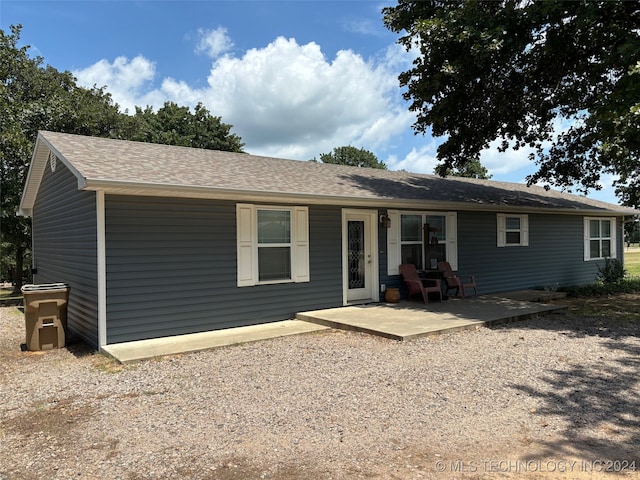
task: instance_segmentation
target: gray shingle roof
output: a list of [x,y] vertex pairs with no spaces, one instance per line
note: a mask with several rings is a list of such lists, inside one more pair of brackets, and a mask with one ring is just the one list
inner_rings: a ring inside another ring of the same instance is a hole
[[[571,211],[612,212],[631,214],[638,213],[633,210],[583,197],[521,184],[451,177],[446,178],[430,175],[350,167],[243,154],[47,132],[40,132],[39,139],[67,164],[88,188],[105,188],[117,186],[120,190],[143,186],[149,187],[200,191],[212,190],[230,193],[280,194],[292,197],[309,197],[324,198],[326,202],[340,204],[342,199],[356,199],[371,204],[375,202],[382,206],[391,206],[394,202],[439,204],[453,206],[460,204],[476,209],[542,209]],[[39,159],[34,153],[34,163]]]

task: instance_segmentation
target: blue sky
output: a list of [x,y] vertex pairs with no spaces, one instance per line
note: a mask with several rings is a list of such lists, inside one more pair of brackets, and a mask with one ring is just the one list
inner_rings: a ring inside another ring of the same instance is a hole
[[[7,32],[12,24],[22,24],[21,44],[31,46],[30,55],[41,55],[53,68],[72,71],[82,86],[105,85],[122,109],[148,105],[158,108],[166,101],[192,106],[201,101],[212,113],[234,127],[233,132],[241,136],[248,153],[304,160],[332,151],[335,146],[351,145],[371,151],[392,170],[402,169],[422,173],[433,173],[438,138],[413,134],[414,117],[403,98],[396,76],[410,67],[413,56],[396,44],[397,35],[384,28],[381,9],[395,1],[338,1],[316,0],[280,1],[54,1],[0,0],[0,27]],[[498,153],[496,147],[485,150],[481,159],[495,180],[522,182],[535,168],[527,159],[528,151]],[[589,196],[617,204],[611,183],[611,178],[603,178],[603,190]]]

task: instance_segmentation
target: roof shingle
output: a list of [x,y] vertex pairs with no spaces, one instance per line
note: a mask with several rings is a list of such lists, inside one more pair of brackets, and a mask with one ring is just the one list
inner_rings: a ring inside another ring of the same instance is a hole
[[243,192],[336,198],[353,198],[384,201],[408,201],[450,204],[465,204],[476,208],[487,207],[577,210],[611,212],[630,214],[639,213],[634,210],[580,196],[522,184],[452,177],[447,178],[413,173],[361,168],[258,156],[241,153],[236,153],[46,132],[40,132],[40,137],[68,162],[87,183],[112,183],[188,189],[210,189]]

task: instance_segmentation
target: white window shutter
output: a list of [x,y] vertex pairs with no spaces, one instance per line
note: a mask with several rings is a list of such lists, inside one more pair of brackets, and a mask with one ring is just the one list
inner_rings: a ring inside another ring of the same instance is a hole
[[611,249],[610,254],[611,258],[617,258],[617,238],[616,223],[616,219],[617,218],[614,217],[610,218],[611,224]]
[[446,216],[446,252],[447,260],[453,271],[458,271],[458,258],[457,235],[457,212],[448,212]]
[[529,232],[528,215],[521,215],[521,246],[529,246]]
[[237,226],[237,286],[239,287],[255,285],[257,280],[256,269],[256,252],[257,238],[255,214],[255,209],[253,205],[241,204],[237,204],[237,216],[236,220]]
[[590,259],[590,217],[584,217],[584,261],[589,261]]
[[293,263],[295,271],[293,272],[294,282],[310,282],[309,259],[309,232],[308,207],[295,207],[293,211],[294,223],[293,229],[294,233],[293,244]]
[[497,214],[497,247],[506,247],[506,223],[504,214]]
[[400,223],[400,215],[398,210],[388,210],[387,214],[390,220],[390,226],[387,230],[387,271],[388,275],[400,275],[399,267],[401,260],[401,253],[400,236],[401,230]]

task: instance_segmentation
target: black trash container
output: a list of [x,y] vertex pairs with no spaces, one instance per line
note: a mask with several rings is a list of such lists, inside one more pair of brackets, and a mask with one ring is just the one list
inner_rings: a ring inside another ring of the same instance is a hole
[[65,346],[67,331],[67,307],[69,295],[69,286],[63,283],[50,283],[52,284],[24,285],[22,291],[24,298],[26,333],[26,349],[32,351],[60,348]]

